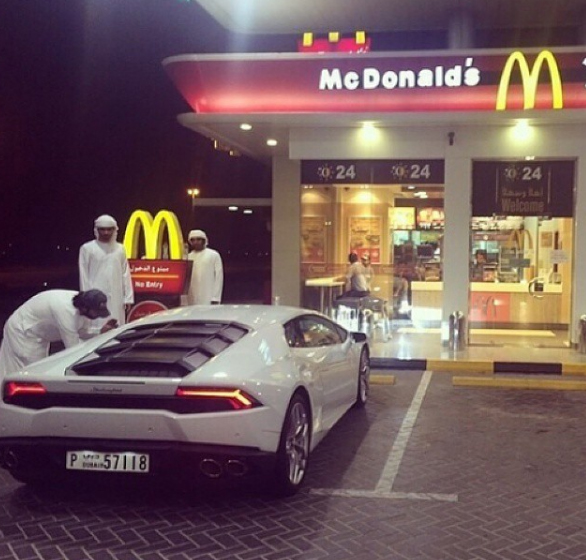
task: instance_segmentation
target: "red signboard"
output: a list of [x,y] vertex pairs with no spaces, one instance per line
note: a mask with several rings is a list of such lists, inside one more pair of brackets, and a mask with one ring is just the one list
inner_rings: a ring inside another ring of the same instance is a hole
[[128,314],[127,319],[127,323],[144,317],[158,312],[167,310],[169,308],[161,302],[157,301],[146,300],[140,302],[133,306]]
[[261,113],[294,113],[495,111],[529,109],[561,109],[586,108],[586,66],[582,63],[586,56],[586,46],[566,49],[510,51],[473,51],[435,56],[427,56],[420,53],[372,53],[354,54],[332,53],[315,54],[299,53],[267,54],[182,55],[169,58],[163,61],[168,73],[193,110],[199,113],[232,114]]
[[133,285],[135,293],[139,294],[144,293],[163,295],[180,295],[185,293],[190,277],[190,273],[192,262],[185,260],[152,260],[141,259],[137,260],[129,260]]

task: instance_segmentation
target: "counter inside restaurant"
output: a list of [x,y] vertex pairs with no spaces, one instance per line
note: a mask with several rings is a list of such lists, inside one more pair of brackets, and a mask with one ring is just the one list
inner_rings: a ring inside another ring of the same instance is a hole
[[[535,323],[566,324],[570,318],[566,317],[569,312],[562,303],[563,284],[543,283],[543,291],[529,293],[529,282],[506,283],[502,282],[470,282],[470,321],[524,324]],[[412,281],[411,286],[413,318],[432,319],[435,323],[441,320],[443,282],[439,281],[434,282]]]

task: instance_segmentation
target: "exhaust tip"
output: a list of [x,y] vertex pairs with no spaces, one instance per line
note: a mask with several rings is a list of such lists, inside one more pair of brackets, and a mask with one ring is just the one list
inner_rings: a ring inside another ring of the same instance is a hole
[[202,473],[206,476],[210,478],[219,478],[222,474],[222,466],[219,462],[214,459],[206,458],[201,461],[199,466]]
[[248,467],[243,461],[239,460],[228,460],[225,465],[225,469],[227,474],[231,476],[238,477],[245,475],[248,471]]

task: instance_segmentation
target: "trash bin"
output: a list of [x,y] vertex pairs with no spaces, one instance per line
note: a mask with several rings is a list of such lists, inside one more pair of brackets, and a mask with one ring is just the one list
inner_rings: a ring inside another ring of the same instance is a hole
[[586,315],[582,315],[580,318],[579,323],[578,344],[577,348],[578,352],[586,354]]
[[449,315],[449,338],[448,343],[449,349],[454,351],[463,350],[466,348],[467,342],[466,321],[463,313],[459,311],[455,311]]

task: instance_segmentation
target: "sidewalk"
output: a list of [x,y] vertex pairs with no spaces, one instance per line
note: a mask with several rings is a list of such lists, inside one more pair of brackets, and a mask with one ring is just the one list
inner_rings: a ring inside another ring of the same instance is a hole
[[371,343],[372,355],[372,367],[379,369],[426,370],[478,373],[515,373],[561,375],[586,375],[586,355],[569,346],[564,340],[565,336],[558,336],[549,330],[539,334],[533,331],[518,331],[505,334],[498,331],[490,332],[472,331],[470,343],[463,350],[453,351],[441,344],[440,334],[433,329],[400,329],[393,333],[392,339],[386,342],[375,341]]

